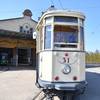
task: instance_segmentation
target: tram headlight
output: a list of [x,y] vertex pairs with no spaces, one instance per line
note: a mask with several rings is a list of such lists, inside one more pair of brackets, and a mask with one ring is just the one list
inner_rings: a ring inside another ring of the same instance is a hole
[[70,65],[66,64],[63,70],[64,75],[65,74],[69,74],[71,72],[71,68]]

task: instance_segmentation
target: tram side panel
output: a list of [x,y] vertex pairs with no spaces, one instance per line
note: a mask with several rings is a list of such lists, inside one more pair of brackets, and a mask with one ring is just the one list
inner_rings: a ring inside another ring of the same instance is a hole
[[80,53],[82,52],[80,52],[79,64],[80,70],[80,75],[79,73],[80,77],[80,81],[86,81],[86,77],[85,74],[86,76],[85,71],[85,52]]
[[39,55],[39,76],[40,80],[45,81],[51,82],[52,80],[52,52],[50,51],[43,51],[45,52],[41,52]]

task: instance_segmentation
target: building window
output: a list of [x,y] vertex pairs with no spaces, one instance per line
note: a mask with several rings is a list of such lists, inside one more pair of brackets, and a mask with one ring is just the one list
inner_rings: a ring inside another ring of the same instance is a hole
[[27,29],[30,27],[26,26],[26,30]]
[[27,25],[23,26],[20,26],[20,32],[28,34],[33,34],[33,28],[31,28]]
[[26,33],[25,29],[24,32],[25,33]]
[[30,34],[34,33],[33,32],[33,28],[30,28]]
[[27,34],[29,34],[29,31],[27,31]]
[[23,32],[23,28],[24,27],[20,26],[20,32]]

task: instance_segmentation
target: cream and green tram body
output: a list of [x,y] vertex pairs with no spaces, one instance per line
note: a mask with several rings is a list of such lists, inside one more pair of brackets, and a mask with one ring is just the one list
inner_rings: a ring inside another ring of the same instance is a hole
[[37,45],[36,49],[37,59],[37,83],[41,88],[51,90],[58,90],[71,91],[75,91],[84,89],[86,85],[85,72],[85,60],[84,41],[84,22],[85,18],[84,14],[83,14],[79,12],[63,10],[49,10],[51,11],[46,11],[41,17],[39,21],[36,29],[37,31],[37,36],[36,41]]

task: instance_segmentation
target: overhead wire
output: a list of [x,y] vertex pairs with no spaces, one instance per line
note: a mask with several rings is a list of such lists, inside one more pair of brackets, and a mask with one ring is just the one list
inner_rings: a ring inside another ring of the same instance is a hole
[[54,6],[54,4],[53,0],[50,0],[52,6],[53,4]]
[[64,9],[62,4],[61,0],[58,0],[59,3],[62,9]]
[[[62,4],[61,0],[58,0],[58,2],[61,8],[64,9],[63,5]],[[52,3],[50,4],[55,6],[54,1],[53,0],[48,0]]]

